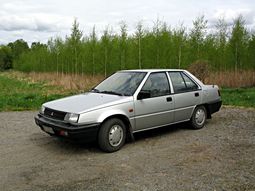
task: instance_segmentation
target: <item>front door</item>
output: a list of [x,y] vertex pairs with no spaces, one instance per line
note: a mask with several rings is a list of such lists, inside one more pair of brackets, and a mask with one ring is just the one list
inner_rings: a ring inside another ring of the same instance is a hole
[[141,130],[165,125],[173,122],[174,118],[174,114],[173,112],[174,106],[174,102],[173,98],[170,94],[170,88],[168,78],[166,72],[158,72],[154,73],[151,73],[138,95],[134,102],[135,108],[135,119],[136,127],[134,131],[138,131]]

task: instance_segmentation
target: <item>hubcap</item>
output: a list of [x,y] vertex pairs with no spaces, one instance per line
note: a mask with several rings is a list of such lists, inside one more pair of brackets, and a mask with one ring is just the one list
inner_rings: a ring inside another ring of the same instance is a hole
[[203,109],[199,109],[196,111],[195,120],[198,125],[202,125],[205,121],[205,111]]
[[109,132],[109,141],[110,145],[114,147],[119,146],[123,138],[123,130],[121,126],[119,125],[115,125],[113,126],[112,126]]

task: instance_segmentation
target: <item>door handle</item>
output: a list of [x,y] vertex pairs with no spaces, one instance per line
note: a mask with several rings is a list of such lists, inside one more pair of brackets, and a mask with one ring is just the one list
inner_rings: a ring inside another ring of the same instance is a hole
[[172,101],[172,97],[168,97],[166,98],[167,102],[171,102]]
[[195,97],[198,97],[199,95],[199,93],[197,91],[195,94]]

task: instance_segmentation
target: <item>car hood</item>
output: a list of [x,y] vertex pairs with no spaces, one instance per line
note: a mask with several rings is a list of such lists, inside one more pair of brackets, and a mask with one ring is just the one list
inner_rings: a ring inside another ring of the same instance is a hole
[[54,110],[67,112],[72,113],[77,113],[77,114],[86,112],[110,106],[127,102],[132,101],[132,96],[121,96],[108,94],[96,93],[89,92],[87,93],[81,94],[64,98],[45,103],[43,106]]

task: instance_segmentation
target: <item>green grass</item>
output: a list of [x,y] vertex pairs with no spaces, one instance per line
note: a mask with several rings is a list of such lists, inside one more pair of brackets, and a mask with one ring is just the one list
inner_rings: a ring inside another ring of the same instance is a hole
[[29,83],[29,82],[11,78],[1,75],[0,76],[0,111],[11,111],[16,110],[14,111],[27,110],[35,110],[39,109],[42,103],[59,98],[64,96],[66,96],[62,94],[58,94],[56,90],[58,89],[57,87],[49,86],[47,86],[42,83]]
[[[71,92],[61,91],[61,87],[52,86],[48,86],[43,83],[31,83],[28,81],[18,79],[10,77],[6,75],[0,75],[0,111],[10,111],[33,110],[38,110],[42,103],[53,100],[72,94],[76,92]],[[231,105],[236,106],[251,107],[255,108],[255,87],[251,88],[240,88],[236,89],[224,88],[221,91],[222,99],[224,105]]]
[[251,107],[255,108],[255,87],[251,88],[238,88],[234,89],[226,88],[222,89],[221,92],[223,103],[225,105],[241,106],[246,107]]

